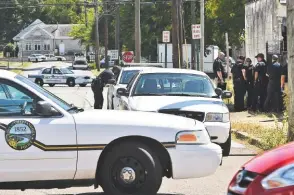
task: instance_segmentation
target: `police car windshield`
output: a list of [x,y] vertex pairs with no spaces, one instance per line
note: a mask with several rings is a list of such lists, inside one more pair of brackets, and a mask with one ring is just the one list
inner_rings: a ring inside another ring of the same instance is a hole
[[216,96],[213,85],[210,79],[206,76],[192,74],[180,73],[151,73],[149,74],[142,74],[136,83],[135,90],[133,94],[135,96],[146,96],[151,95],[151,96],[155,95],[162,96],[188,96],[203,97],[207,97],[211,98]]
[[23,76],[19,75],[18,74],[15,78],[20,81],[24,83],[37,91],[48,98],[54,102],[59,106],[65,110],[68,110],[73,106],[69,104],[55,95],[43,88],[31,81]]
[[70,70],[65,68],[62,68],[60,69],[63,74],[73,74],[75,73]]
[[128,84],[131,80],[135,74],[139,72],[139,70],[126,70],[128,71],[123,71],[121,76],[120,81],[119,83],[122,84]]

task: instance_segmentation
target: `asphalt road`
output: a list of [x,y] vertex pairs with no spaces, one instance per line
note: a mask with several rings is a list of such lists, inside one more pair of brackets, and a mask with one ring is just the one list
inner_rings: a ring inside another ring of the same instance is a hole
[[[233,142],[232,149],[232,155],[224,159],[222,164],[214,175],[208,177],[196,179],[184,180],[180,180],[164,179],[159,195],[226,195],[226,190],[229,183],[231,179],[235,173],[243,164],[249,160],[254,156],[254,152],[245,147],[244,145]],[[83,88],[79,87],[70,88],[68,87],[59,86],[54,88],[47,87],[46,88],[63,99],[78,106],[82,107],[86,107],[90,108],[92,104],[93,99],[90,99],[92,96],[90,87]],[[61,190],[54,189],[50,190],[27,190],[23,192],[19,191],[0,191],[0,195],[60,195],[105,195],[100,187],[98,190],[94,190],[93,187],[89,187],[85,188],[73,188]],[[197,164],[194,165],[197,167]]]

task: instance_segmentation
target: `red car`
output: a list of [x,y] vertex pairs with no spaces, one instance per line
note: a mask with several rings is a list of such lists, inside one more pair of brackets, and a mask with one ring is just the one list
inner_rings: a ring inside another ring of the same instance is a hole
[[294,142],[288,144],[275,149],[264,153],[254,158],[245,164],[240,171],[238,171],[232,180],[229,186],[227,195],[294,195]]

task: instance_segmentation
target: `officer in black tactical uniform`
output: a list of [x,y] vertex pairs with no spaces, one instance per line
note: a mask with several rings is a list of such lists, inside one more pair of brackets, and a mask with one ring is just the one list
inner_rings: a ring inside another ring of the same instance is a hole
[[223,89],[221,90],[226,90],[225,77],[225,73],[223,65],[223,63],[225,60],[225,54],[222,52],[220,52],[218,57],[215,60],[213,64],[213,69],[215,78],[217,85],[217,87]]
[[281,80],[282,68],[279,62],[278,61],[279,57],[277,55],[273,55],[272,59],[273,61],[272,65],[268,66],[267,73],[268,78],[269,76],[269,81],[267,89],[267,96],[264,106],[265,111],[269,112],[271,111],[276,112],[280,112],[281,110],[280,106],[281,88]]
[[[256,112],[259,104],[259,109],[262,113],[264,110],[264,108],[263,108],[265,101],[267,93],[268,78],[266,75],[267,70],[267,66],[266,62],[264,58],[264,54],[260,53],[256,56],[256,57],[258,61],[254,69],[254,92],[252,106],[252,111]],[[258,103],[258,99],[259,97],[259,101]]]
[[247,58],[245,62],[245,70],[246,74],[245,89],[246,89],[245,94],[247,91],[247,109],[250,110],[251,110],[253,97],[254,80],[253,78],[254,68],[252,62],[253,61],[249,58]]
[[114,78],[114,75],[112,71],[108,68],[107,68],[98,76],[93,80],[91,87],[94,94],[95,103],[94,104],[94,109],[102,109],[103,107],[104,100],[103,95],[103,90],[106,85],[107,84],[109,80]]
[[233,80],[234,88],[234,107],[236,112],[239,112],[244,110],[244,104],[245,86],[245,75],[244,62],[245,58],[242,56],[241,55],[237,61],[236,65],[233,66],[231,70]]

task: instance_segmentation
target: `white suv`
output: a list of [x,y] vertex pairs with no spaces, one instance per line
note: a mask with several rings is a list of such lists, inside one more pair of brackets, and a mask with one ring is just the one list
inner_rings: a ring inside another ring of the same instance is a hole
[[74,70],[77,69],[87,69],[85,70],[89,69],[89,66],[87,60],[84,58],[76,58],[73,63],[72,66]]

